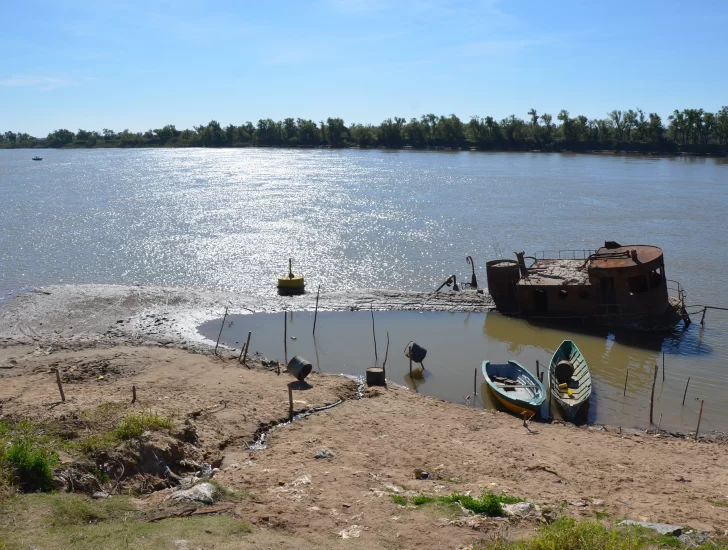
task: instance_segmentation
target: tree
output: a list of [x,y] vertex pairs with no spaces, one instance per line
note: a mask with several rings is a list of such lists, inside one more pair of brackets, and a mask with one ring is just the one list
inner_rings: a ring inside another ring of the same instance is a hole
[[346,127],[345,127],[343,119],[339,118],[328,118],[326,122],[328,126],[328,143],[333,147],[342,147],[344,144],[344,137],[348,132]]
[[612,110],[608,115],[612,123],[615,132],[615,136],[616,140],[620,142],[623,141],[624,128],[623,123],[622,115],[622,111],[618,110]]
[[574,140],[575,136],[574,126],[574,122],[569,116],[569,112],[563,109],[562,109],[557,116],[557,118],[562,123],[560,127],[562,135],[562,138],[566,141],[570,141]]
[[655,144],[660,143],[663,139],[664,128],[661,120],[660,116],[655,113],[649,113],[649,122],[647,132],[647,138],[650,142]]
[[76,134],[66,129],[60,129],[53,132],[47,135],[47,140],[51,147],[61,147],[65,145],[70,144],[73,140]]
[[108,141],[111,140],[117,139],[117,135],[114,131],[110,129],[104,128],[102,132],[104,139]]
[[553,127],[552,122],[552,115],[545,113],[540,117],[544,124],[545,128],[545,135],[547,143],[552,141],[552,131]]
[[716,115],[715,130],[716,137],[718,141],[722,145],[728,145],[728,106],[723,106]]

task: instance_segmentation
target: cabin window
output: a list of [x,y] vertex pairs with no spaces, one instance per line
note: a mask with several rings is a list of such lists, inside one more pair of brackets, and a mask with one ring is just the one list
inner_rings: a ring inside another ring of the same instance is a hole
[[650,282],[650,287],[655,288],[659,287],[663,282],[664,278],[661,267],[650,272],[649,276]]
[[559,298],[563,300],[566,300],[568,297],[568,291],[564,289],[561,289],[559,292]]
[[633,295],[647,292],[648,290],[647,278],[643,275],[636,276],[630,277],[629,276],[628,281],[629,291],[631,295]]
[[579,292],[579,297],[583,300],[587,300],[590,298],[590,294],[587,290],[583,290]]

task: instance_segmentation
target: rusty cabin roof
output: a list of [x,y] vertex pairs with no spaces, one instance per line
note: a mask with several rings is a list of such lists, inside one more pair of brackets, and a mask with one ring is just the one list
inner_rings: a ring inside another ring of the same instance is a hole
[[[611,249],[603,247],[597,250],[596,255],[591,257],[589,264],[589,268],[604,269],[608,269],[634,267],[650,263],[658,259],[663,255],[662,251],[659,247],[648,245],[629,245]],[[636,263],[632,257],[632,250],[636,250]]]

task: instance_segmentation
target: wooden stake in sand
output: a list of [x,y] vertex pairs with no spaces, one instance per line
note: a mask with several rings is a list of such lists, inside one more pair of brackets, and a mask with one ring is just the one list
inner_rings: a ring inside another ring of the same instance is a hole
[[287,318],[285,310],[284,313],[284,357],[286,365],[288,364],[287,353]]
[[624,389],[623,396],[627,397],[626,396],[626,391],[628,378],[629,372],[629,371],[627,368],[625,379]]
[[665,379],[665,354],[663,350],[662,357],[662,368],[663,366],[662,375],[662,379],[664,385]]
[[137,398],[136,393],[136,388],[133,384],[132,389],[132,399],[131,403],[133,404],[135,403]]
[[319,283],[318,287],[316,299],[315,313],[313,327],[313,334],[315,337],[315,332],[317,319],[318,305],[319,301],[320,287],[321,286]]
[[[246,364],[248,352],[250,340],[252,333],[253,332],[249,331],[248,334],[246,343],[241,351],[241,355],[243,358],[243,366],[246,366]],[[240,362],[240,358],[239,356],[239,360]]]
[[682,402],[682,406],[684,406],[686,396],[690,380],[690,377],[688,377],[685,390],[684,393],[683,401]]
[[370,305],[370,309],[372,321],[373,341],[374,341],[375,361],[375,368],[378,364],[377,347],[375,329],[373,311],[373,307],[371,303]]
[[224,316],[221,327],[216,344],[214,354],[217,355],[217,350],[219,345],[219,341],[223,330],[224,328],[226,317],[228,313],[228,309],[226,306]]
[[60,375],[60,369],[56,368],[56,378],[58,387],[60,394],[62,403],[63,402],[65,402],[65,397],[64,392],[62,386]]
[[475,397],[477,394],[477,368],[478,367],[474,368],[474,378],[473,397],[473,403],[475,403]]
[[649,418],[650,422],[650,426],[653,426],[653,417],[654,399],[654,395],[657,376],[658,371],[658,367],[656,364],[654,373],[650,399],[650,416]]
[[698,423],[696,428],[695,439],[697,442],[699,431],[700,425],[702,417],[703,410],[704,400],[701,400],[700,412],[699,413]]
[[293,422],[293,394],[292,383],[288,384],[289,406],[289,420]]

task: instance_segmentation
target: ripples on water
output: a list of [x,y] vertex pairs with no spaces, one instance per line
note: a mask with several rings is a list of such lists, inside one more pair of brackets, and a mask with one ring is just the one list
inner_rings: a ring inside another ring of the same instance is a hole
[[[723,159],[626,157],[552,154],[448,153],[398,151],[240,149],[46,150],[43,162],[31,162],[32,150],[2,150],[0,159],[0,299],[29,286],[53,283],[110,283],[178,286],[272,294],[275,277],[286,270],[288,256],[294,258],[294,271],[305,273],[310,288],[321,283],[324,291],[364,288],[431,290],[453,273],[469,278],[465,255],[473,255],[481,284],[485,283],[484,264],[500,250],[509,258],[514,251],[594,248],[607,240],[660,245],[665,251],[667,277],[682,281],[691,303],[728,305],[723,293],[728,264],[725,211],[728,207],[728,166]],[[728,314],[710,311],[704,330],[693,325],[683,337],[666,341],[668,379],[661,393],[680,396],[688,375],[696,392],[707,395],[712,387],[725,388],[728,353],[726,346]],[[589,360],[614,365],[598,375],[603,379],[596,415],[628,405],[633,412],[645,407],[644,392],[655,358],[628,354],[620,342],[598,337]],[[512,349],[553,349],[559,342],[537,343],[547,331],[534,329],[516,339],[501,338]],[[621,397],[622,364],[629,365],[637,393]],[[671,353],[685,362],[671,381]],[[708,424],[716,419],[712,402],[706,403]],[[462,362],[470,370],[475,357]],[[631,348],[640,349],[639,335]]]
[[0,286],[11,289],[34,284],[62,282],[130,283],[273,292],[272,279],[285,270],[288,257],[294,257],[294,267],[327,289],[379,288],[432,289],[452,273],[467,275],[465,255],[473,255],[482,280],[485,262],[500,248],[510,258],[513,251],[597,247],[605,240],[656,244],[665,248],[668,278],[680,279],[693,299],[709,303],[721,302],[720,282],[728,269],[725,250],[728,167],[710,159],[659,159],[556,154],[448,153],[398,151],[239,149],[174,149],[166,150],[47,150],[43,162],[32,162],[30,150],[0,150]]

